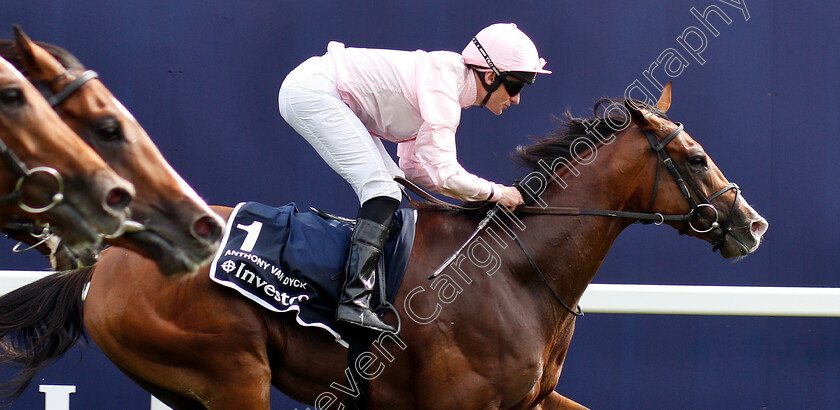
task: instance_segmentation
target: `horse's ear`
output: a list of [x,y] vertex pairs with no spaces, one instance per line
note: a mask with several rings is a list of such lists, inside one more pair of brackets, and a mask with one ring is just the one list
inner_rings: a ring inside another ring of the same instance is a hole
[[664,126],[661,120],[656,114],[641,106],[639,106],[640,101],[625,98],[624,105],[629,112],[631,116],[632,121],[642,129],[647,130],[656,130]]
[[26,71],[28,75],[40,81],[48,82],[65,71],[65,68],[53,57],[46,50],[39,46],[26,35],[19,26],[14,25],[15,39],[15,45],[20,56],[22,69]]
[[13,25],[15,37],[15,41],[14,43],[18,51],[23,67],[29,68],[35,65],[34,56],[30,46],[33,42],[31,40],[23,31],[18,24]]
[[671,90],[672,82],[669,81],[665,86],[659,99],[656,104],[656,107],[664,113],[668,110],[671,104]]

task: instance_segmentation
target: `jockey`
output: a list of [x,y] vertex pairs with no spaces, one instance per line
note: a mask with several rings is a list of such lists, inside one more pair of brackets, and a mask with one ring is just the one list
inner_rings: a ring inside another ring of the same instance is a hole
[[[284,119],[309,142],[326,162],[352,186],[361,203],[345,269],[345,280],[336,319],[376,330],[394,332],[395,328],[381,320],[371,309],[370,302],[376,276],[374,270],[388,236],[392,218],[401,201],[401,192],[393,176],[403,176],[434,192],[465,201],[493,201],[512,208],[524,202],[517,188],[494,183],[467,172],[457,161],[455,136],[462,110],[474,105],[485,107],[498,116],[509,106],[520,103],[520,93],[526,84],[533,84],[537,73],[549,74],[532,41],[513,24],[492,24],[480,31],[460,54],[447,51],[401,51],[376,49],[346,48],[342,43],[329,42],[326,55],[309,58],[287,75],[279,90],[279,110]],[[397,143],[398,167],[382,144],[381,139]]]

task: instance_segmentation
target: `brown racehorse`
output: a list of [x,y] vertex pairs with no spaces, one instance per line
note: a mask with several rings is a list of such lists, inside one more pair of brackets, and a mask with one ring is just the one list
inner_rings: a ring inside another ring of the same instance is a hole
[[75,245],[98,244],[100,234],[112,234],[120,228],[126,217],[126,208],[134,191],[132,184],[121,178],[92,150],[82,142],[62,121],[32,84],[6,60],[0,59],[0,155],[0,227],[14,216],[24,216],[42,221],[63,232],[68,241]]
[[[571,119],[561,134],[518,149],[516,157],[535,170],[522,182],[536,204],[498,218],[476,237],[461,258],[431,283],[426,277],[472,235],[483,214],[435,207],[419,208],[414,247],[395,305],[401,310],[402,328],[399,337],[385,336],[374,342],[370,354],[355,366],[369,381],[368,408],[515,409],[583,408],[555,391],[574,328],[575,306],[619,233],[637,219],[664,223],[714,244],[725,258],[744,256],[757,249],[768,226],[691,137],[665,117],[629,104],[625,114],[585,120]],[[27,383],[38,369],[71,347],[81,334],[82,321],[97,345],[122,371],[167,404],[175,408],[268,409],[271,385],[297,400],[324,408],[339,408],[345,392],[352,392],[346,369],[347,352],[325,331],[297,326],[292,315],[271,313],[210,280],[206,268],[194,275],[167,277],[155,273],[155,263],[122,248],[106,250],[94,268],[56,274],[0,297],[0,324],[5,360],[18,362],[23,370],[20,382]],[[82,314],[79,293],[89,279],[91,283]],[[670,104],[669,86],[657,105],[664,112]],[[36,309],[46,302],[55,308],[45,312]],[[225,218],[231,209],[218,209]],[[611,135],[617,123],[625,126]],[[384,319],[395,323],[391,312]]]
[[[42,47],[32,42],[19,28],[15,27],[15,43],[0,41],[0,54],[22,68],[32,81],[50,87],[55,96],[73,87],[64,99],[53,101],[62,119],[120,175],[133,182],[137,193],[129,208],[132,221],[140,225],[118,237],[106,239],[106,243],[131,249],[157,261],[159,269],[165,274],[193,271],[209,260],[220,241],[223,222],[172,168],[137,121],[98,79],[71,54],[57,46],[46,44]],[[58,247],[54,256],[54,270],[64,270],[88,265],[95,261],[97,250],[91,255],[71,252],[65,247]]]

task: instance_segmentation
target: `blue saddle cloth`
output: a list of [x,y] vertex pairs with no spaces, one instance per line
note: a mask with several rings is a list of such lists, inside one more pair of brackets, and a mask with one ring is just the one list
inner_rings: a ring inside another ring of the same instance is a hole
[[[213,281],[236,290],[249,299],[272,311],[279,312],[295,311],[297,324],[322,328],[332,334],[339,343],[346,346],[341,327],[336,327],[334,317],[344,279],[343,271],[348,253],[353,226],[349,223],[325,218],[315,213],[299,212],[294,203],[277,208],[254,202],[244,202],[237,205],[229,218],[222,243],[211,265],[210,276]],[[401,225],[400,231],[392,234],[383,251],[387,289],[385,299],[392,304],[404,274],[414,239],[416,210],[400,209],[395,215],[395,225]],[[371,306],[381,305],[378,282]]]

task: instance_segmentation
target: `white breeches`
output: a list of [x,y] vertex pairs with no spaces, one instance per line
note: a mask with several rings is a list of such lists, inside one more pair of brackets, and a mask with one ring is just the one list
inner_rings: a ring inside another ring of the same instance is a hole
[[279,110],[283,118],[302,136],[311,144],[328,165],[351,185],[362,204],[369,199],[379,196],[389,197],[401,201],[401,192],[393,176],[405,176],[384,147],[380,139],[371,135],[360,120],[340,98],[335,79],[335,70],[330,57],[312,57],[293,70],[282,83],[279,93]]

